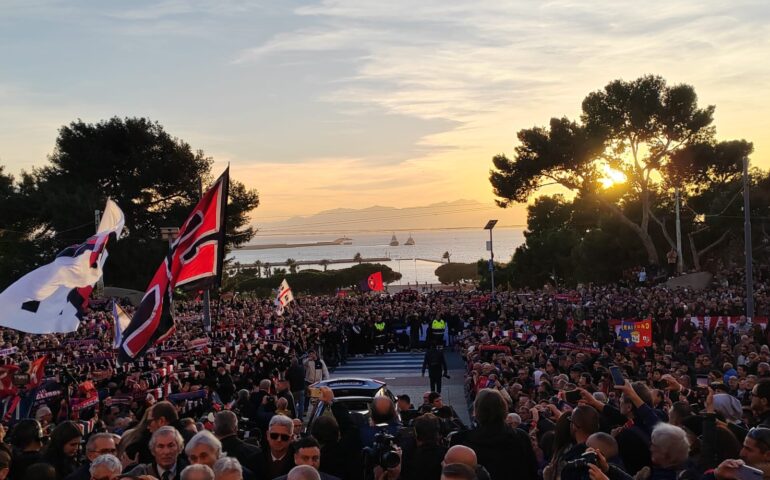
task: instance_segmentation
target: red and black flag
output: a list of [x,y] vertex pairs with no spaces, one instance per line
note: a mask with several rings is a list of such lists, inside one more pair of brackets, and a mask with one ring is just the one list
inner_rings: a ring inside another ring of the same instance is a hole
[[225,219],[229,185],[229,167],[209,190],[205,192],[201,199],[180,229],[178,238],[173,242],[164,260],[153,277],[141,302],[123,335],[119,358],[124,361],[129,361],[141,354],[148,348],[165,340],[174,332],[174,321],[172,312],[173,290],[178,287],[189,289],[209,288],[218,284],[221,278],[225,236]]

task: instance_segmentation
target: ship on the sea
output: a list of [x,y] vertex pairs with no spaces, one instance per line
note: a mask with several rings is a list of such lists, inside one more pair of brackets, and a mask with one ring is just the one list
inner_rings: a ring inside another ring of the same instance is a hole
[[336,239],[335,242],[336,243],[343,245],[352,245],[353,243],[351,238],[344,236],[343,237]]
[[404,245],[411,246],[415,245],[415,242],[410,233],[409,237],[405,243],[404,244]]
[[391,246],[399,246],[399,242],[396,237],[394,233],[389,244]]

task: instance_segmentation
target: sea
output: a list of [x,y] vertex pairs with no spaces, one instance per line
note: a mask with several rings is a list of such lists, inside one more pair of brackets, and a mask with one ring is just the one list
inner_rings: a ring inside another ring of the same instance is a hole
[[[394,232],[339,233],[304,235],[256,235],[249,245],[295,244],[331,241],[344,236],[352,239],[352,245],[340,245],[274,248],[255,250],[233,250],[228,257],[242,264],[251,264],[258,261],[280,267],[290,258],[300,261],[310,261],[319,262],[323,260],[352,259],[359,252],[364,259],[389,257],[390,261],[379,262],[402,274],[402,278],[393,285],[439,283],[434,270],[447,260],[442,260],[443,252],[449,252],[451,262],[475,262],[481,259],[489,260],[490,256],[487,246],[489,230],[446,229],[438,230],[412,231],[411,235],[415,242],[412,246],[403,245],[411,233],[395,232],[399,246],[388,245]],[[493,230],[493,248],[496,262],[507,263],[517,247],[524,243],[523,229],[500,227]],[[356,263],[337,263],[328,265],[327,269],[338,269],[348,267]],[[311,269],[324,270],[319,264],[299,266],[298,270]]]

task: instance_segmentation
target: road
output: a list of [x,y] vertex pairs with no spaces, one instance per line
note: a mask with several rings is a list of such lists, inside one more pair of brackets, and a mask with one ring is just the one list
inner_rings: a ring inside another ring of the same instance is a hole
[[[413,403],[417,408],[422,402],[423,394],[429,390],[429,379],[421,376],[421,369],[424,353],[420,352],[400,352],[381,355],[368,355],[361,358],[349,358],[347,365],[340,366],[331,373],[331,378],[356,377],[371,378],[384,381],[394,395],[408,394]],[[449,370],[450,379],[445,378],[442,384],[442,396],[444,403],[452,406],[466,425],[470,424],[469,414],[464,389],[464,362],[458,353],[446,349],[445,354]]]

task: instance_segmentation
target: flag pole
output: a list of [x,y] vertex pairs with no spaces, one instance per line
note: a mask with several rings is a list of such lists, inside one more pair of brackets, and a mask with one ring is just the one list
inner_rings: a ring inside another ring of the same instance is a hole
[[[203,318],[204,330],[207,332],[211,332],[211,321],[210,298],[210,290],[207,286],[203,293]],[[202,177],[199,177],[199,199],[203,199],[203,190]]]

